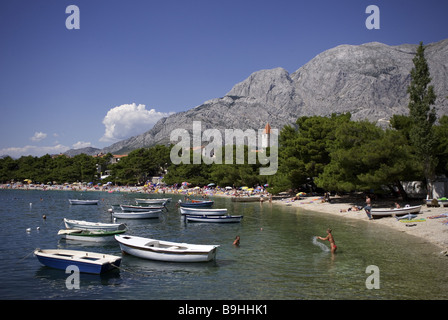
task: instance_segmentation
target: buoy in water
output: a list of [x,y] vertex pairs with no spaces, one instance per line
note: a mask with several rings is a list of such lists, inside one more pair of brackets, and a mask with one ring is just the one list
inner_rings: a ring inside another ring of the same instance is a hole
[[28,233],[32,232],[31,231],[31,228],[27,228],[26,231]]

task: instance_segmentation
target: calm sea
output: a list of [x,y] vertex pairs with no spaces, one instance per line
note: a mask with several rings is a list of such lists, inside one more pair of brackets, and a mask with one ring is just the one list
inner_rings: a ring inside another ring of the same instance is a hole
[[[173,201],[160,219],[140,220],[121,220],[129,225],[129,234],[166,240],[200,244],[220,244],[215,262],[192,264],[167,263],[144,260],[127,255],[123,257],[121,269],[101,276],[81,274],[79,289],[67,289],[65,282],[68,276],[63,270],[51,269],[40,264],[32,253],[35,248],[60,248],[91,251],[121,255],[119,244],[113,243],[107,246],[60,240],[57,232],[64,228],[63,218],[105,222],[112,222],[108,209],[114,204],[134,204],[139,194],[89,192],[0,190],[0,299],[162,299],[166,300],[201,299],[221,300],[258,299],[266,300],[313,299],[448,299],[448,259],[439,254],[440,249],[421,240],[368,222],[356,221],[264,203],[234,203],[224,198],[215,197],[215,208],[227,207],[230,214],[244,214],[243,222],[238,224],[220,224],[186,223],[174,205],[181,196],[173,196]],[[315,235],[323,235],[330,225],[339,248],[335,256],[312,241]],[[368,289],[365,282],[371,273],[366,273],[366,268],[372,265],[378,268],[376,282],[380,289]],[[70,206],[68,198],[100,199],[99,206]],[[241,245],[235,248],[232,243],[236,235],[241,236]]]

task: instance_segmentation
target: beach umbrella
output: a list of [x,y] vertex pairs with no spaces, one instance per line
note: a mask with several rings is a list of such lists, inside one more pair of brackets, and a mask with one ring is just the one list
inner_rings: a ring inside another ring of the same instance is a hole
[[214,183],[210,183],[206,186],[215,186],[215,184]]

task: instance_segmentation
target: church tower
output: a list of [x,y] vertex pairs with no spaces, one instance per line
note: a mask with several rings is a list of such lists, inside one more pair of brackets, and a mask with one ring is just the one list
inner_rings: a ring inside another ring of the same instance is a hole
[[262,136],[262,140],[261,145],[262,149],[267,149],[265,148],[270,147],[270,143],[271,127],[269,124],[270,123],[267,123],[264,129]]

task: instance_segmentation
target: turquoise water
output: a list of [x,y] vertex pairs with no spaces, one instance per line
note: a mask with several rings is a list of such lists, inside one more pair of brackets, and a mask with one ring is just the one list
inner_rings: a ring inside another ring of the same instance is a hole
[[[93,221],[112,222],[108,210],[112,204],[132,203],[143,195],[92,192],[0,190],[0,251],[2,259],[0,266],[0,299],[194,299],[254,299],[273,300],[282,299],[448,299],[448,259],[438,254],[440,249],[414,237],[363,221],[356,221],[264,203],[234,203],[225,198],[214,198],[216,208],[227,207],[230,213],[245,215],[241,224],[218,224],[186,223],[174,205],[181,196],[174,196],[168,212],[155,220],[123,220],[129,225],[129,234],[159,239],[201,244],[220,244],[216,261],[196,264],[167,263],[144,260],[127,255],[123,256],[121,270],[100,276],[81,274],[80,289],[67,289],[65,282],[68,276],[63,270],[55,270],[41,265],[32,253],[35,248],[62,248],[100,252],[121,255],[119,244],[102,245],[60,240],[56,232],[64,228],[62,218],[67,218]],[[335,256],[312,241],[315,235],[325,236],[325,231],[330,226],[339,249]],[[379,289],[366,289],[366,267],[376,265],[379,271]],[[69,206],[68,198],[101,199],[99,206]],[[241,244],[238,248],[232,245],[235,235],[241,236]],[[42,220],[43,213],[48,217]]]

